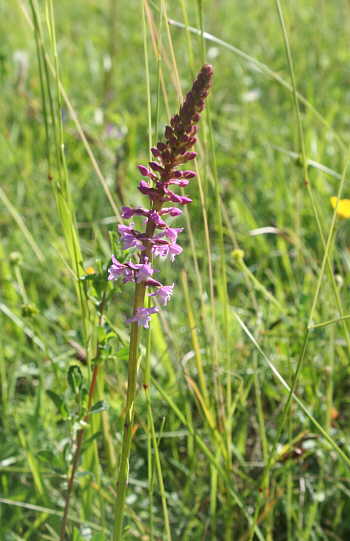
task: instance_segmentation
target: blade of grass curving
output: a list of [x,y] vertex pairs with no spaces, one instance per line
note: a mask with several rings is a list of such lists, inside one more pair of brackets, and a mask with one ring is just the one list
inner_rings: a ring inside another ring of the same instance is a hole
[[240,251],[236,251],[235,256],[235,261],[239,267],[243,272],[250,280],[253,285],[264,295],[266,299],[273,303],[281,312],[286,313],[286,310],[277,300],[261,283],[250,270],[245,264],[243,258],[243,254],[240,254]]
[[[260,506],[268,474],[274,459],[274,455],[284,424],[285,420],[292,398],[295,400],[310,420],[347,465],[350,469],[350,459],[335,442],[325,429],[320,425],[308,410],[301,400],[294,394],[295,389],[305,353],[310,330],[307,330],[304,340],[298,363],[293,379],[292,385],[289,386],[262,350],[251,333],[235,311],[232,310],[239,324],[263,357],[275,375],[289,393],[286,404],[284,405],[276,436],[270,454],[269,460],[265,468],[262,480],[260,486],[258,498],[254,515],[254,525],[256,525],[258,519]],[[252,527],[250,535],[249,541],[253,541],[254,531]]]
[[345,320],[350,319],[350,315],[346,315],[338,318],[335,318],[331,320],[314,325],[310,326],[309,328],[310,330],[327,326],[337,322],[341,322]]
[[[59,517],[63,517],[63,511],[59,511],[55,510],[45,507],[32,504],[25,502],[18,501],[5,498],[0,498],[0,503],[7,505],[10,505],[32,510],[41,513],[45,513],[49,515],[53,515]],[[102,527],[94,522],[87,521],[79,517],[71,514],[67,516],[71,521],[80,524],[85,525],[96,531],[102,531]]]
[[[331,224],[324,255],[320,271],[313,303],[309,319],[308,328],[310,328],[314,314],[319,293],[326,263],[327,259],[329,262],[329,253],[331,244],[333,237],[333,233],[336,219],[337,215],[338,206],[340,199],[345,179],[345,177],[348,166],[350,154],[350,145],[349,145],[345,161],[345,163],[342,175],[338,190],[336,206],[335,206],[332,218]],[[333,274],[332,269],[329,271]]]
[[[332,284],[338,309],[341,317],[343,316],[343,312],[338,289],[335,282],[331,262],[328,253],[333,231],[337,207],[334,210],[332,222],[333,226],[331,229],[326,246],[317,210],[315,204],[312,189],[308,178],[307,161],[299,104],[299,100],[294,73],[292,58],[289,45],[288,37],[281,7],[279,0],[275,0],[281,25],[289,69],[292,82],[293,98],[296,116],[300,142],[303,166],[304,180],[310,199],[320,238],[322,242],[325,251],[323,263],[323,269],[326,261],[329,274]],[[350,148],[349,144],[347,156],[341,181],[338,192],[340,195],[344,181],[349,158]],[[349,357],[350,355],[350,339],[345,320],[343,322],[343,330],[347,344]],[[320,284],[322,277],[320,274],[319,282],[317,287],[312,309],[311,316],[313,316],[313,312],[316,305]]]
[[[301,118],[298,100],[298,94],[296,84],[292,59],[290,50],[288,37],[281,7],[279,0],[275,0],[282,29],[283,36],[289,69],[292,81],[294,107],[296,113],[303,165],[304,181],[310,196],[317,224],[320,224],[316,207],[315,206],[308,176],[307,165],[307,159],[304,140]],[[333,213],[331,226],[326,246],[323,237],[321,226],[319,226],[320,235],[322,239],[325,251],[319,278],[309,320],[308,328],[311,324],[311,321],[313,317],[322,278],[326,262],[327,260],[330,275],[333,276],[334,290],[336,297],[339,311],[343,317],[342,308],[339,309],[340,301],[339,293],[335,284],[331,264],[329,258],[329,249],[331,241],[337,212],[337,208],[344,182],[350,154],[350,144],[347,151],[344,169],[338,191],[338,197],[336,206]],[[348,347],[350,355],[350,342],[347,329],[345,322],[343,327]]]
[[10,201],[0,186],[0,197],[6,207],[16,222],[29,244],[32,248],[35,254],[41,265],[46,266],[46,260],[39,247],[23,221],[20,215]]
[[[327,432],[318,422],[309,411],[302,401],[294,393],[295,386],[290,387],[261,348],[249,330],[236,312],[232,310],[237,320],[246,334],[263,357],[274,374],[289,393],[293,387],[293,398],[306,415],[333,448],[350,469],[350,459],[344,452],[335,442],[333,438],[329,436]],[[302,356],[305,348],[305,336],[304,338],[304,344],[300,356]]]
[[[326,173],[335,178],[341,181],[342,175],[338,173],[326,166],[320,163],[310,159],[307,159],[307,165]],[[295,160],[299,159],[301,157],[297,153],[286,149],[277,145],[267,142],[266,144],[270,147],[276,150],[281,153],[290,157]],[[350,183],[350,179],[345,178],[346,183]]]
[[[274,71],[270,69],[267,65],[262,63],[253,57],[230,44],[218,38],[207,32],[204,32],[203,35],[205,39],[223,47],[224,48],[236,54],[242,58],[256,66],[264,73],[280,84],[290,92],[293,92],[293,87],[288,83]],[[298,91],[297,93],[298,100],[309,109],[320,122],[324,126],[333,133],[334,137],[342,150],[346,150],[346,145],[334,129],[311,103],[303,96]],[[184,24],[174,20],[170,19],[168,21],[169,24],[179,28],[186,29]],[[200,36],[201,34],[201,30],[191,27],[187,27],[190,32]]]
[[24,322],[10,310],[7,306],[0,302],[0,310],[10,319],[32,340],[33,340],[40,349],[45,352],[48,351],[53,360],[55,356],[51,351],[47,349],[45,345],[38,337],[34,335],[33,331],[26,326]]

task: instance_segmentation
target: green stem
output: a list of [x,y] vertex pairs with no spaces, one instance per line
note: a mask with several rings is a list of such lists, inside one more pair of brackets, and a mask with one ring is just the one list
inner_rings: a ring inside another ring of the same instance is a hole
[[[130,344],[128,371],[128,386],[127,399],[122,451],[120,465],[117,488],[117,494],[113,537],[113,541],[120,541],[122,538],[122,531],[126,490],[128,482],[129,462],[131,447],[134,419],[136,388],[136,383],[140,334],[140,329],[136,321],[131,327]],[[143,303],[145,287],[142,283],[136,285],[134,307],[134,312],[136,312],[136,308],[141,307]]]
[[[122,538],[122,531],[126,490],[128,482],[129,460],[131,448],[134,419],[135,402],[136,392],[136,382],[138,366],[138,357],[141,329],[136,321],[131,327],[129,356],[128,371],[128,386],[122,450],[120,464],[118,479],[114,526],[113,541],[120,541]],[[135,315],[137,308],[143,308],[144,302],[146,287],[144,282],[136,283],[135,291],[133,315]],[[155,225],[150,219],[147,224],[146,235],[148,238],[152,239],[155,229]],[[150,259],[151,251],[151,245],[148,241],[145,255]],[[154,204],[153,210],[160,210],[162,203]]]

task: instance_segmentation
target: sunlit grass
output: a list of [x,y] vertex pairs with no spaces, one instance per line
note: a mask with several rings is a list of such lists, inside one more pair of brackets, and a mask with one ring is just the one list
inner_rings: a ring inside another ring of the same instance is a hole
[[[161,4],[171,24],[162,19],[162,49],[158,40],[160,2],[146,4],[144,38],[140,3],[56,2],[46,12],[44,3],[14,1],[1,19],[0,72],[1,151],[0,328],[1,425],[0,430],[0,539],[58,539],[77,432],[45,391],[52,390],[76,413],[79,406],[66,379],[69,365],[79,365],[87,388],[91,379],[91,361],[96,353],[98,319],[88,282],[76,280],[91,267],[98,273],[110,260],[121,206],[142,204],[136,193],[138,179],[137,164],[148,162],[148,149],[179,102],[179,87],[184,94],[205,59],[216,69],[208,116],[203,115],[198,149],[199,184],[194,180],[185,192],[195,201],[175,226],[184,227],[182,260],[162,263],[161,270],[177,286],[171,301],[153,320],[148,366],[145,332],[142,339],[134,434],[126,504],[125,539],[165,539],[167,522],[173,539],[249,539],[256,514],[255,539],[346,539],[350,534],[348,488],[350,451],[348,422],[349,380],[349,223],[345,202],[349,196],[346,150],[348,146],[347,40],[348,4],[281,4],[286,29],[283,35],[275,4],[246,2],[196,3]],[[100,368],[93,402],[106,400],[110,409],[89,417],[68,515],[68,539],[110,539],[126,390],[128,337],[133,288],[129,285],[115,290],[104,319],[114,334],[109,357]],[[149,87],[145,76],[145,37],[148,53]],[[146,394],[142,388],[144,381],[150,383]],[[161,72],[156,63],[161,51]]]

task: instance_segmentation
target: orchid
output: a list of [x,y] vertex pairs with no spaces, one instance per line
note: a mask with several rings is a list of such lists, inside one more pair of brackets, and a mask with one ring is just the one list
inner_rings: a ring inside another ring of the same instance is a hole
[[126,322],[133,323],[137,323],[139,327],[144,326],[147,330],[149,327],[149,323],[151,319],[150,315],[158,312],[159,308],[155,306],[154,307],[148,308],[137,308],[136,313],[133,317],[132,317]]
[[120,541],[122,537],[123,516],[133,428],[137,373],[139,356],[140,328],[149,328],[151,316],[160,311],[157,306],[146,308],[144,304],[147,288],[156,289],[151,293],[147,293],[148,297],[156,297],[165,307],[173,294],[174,284],[167,286],[153,279],[153,274],[159,272],[152,267],[152,256],[169,257],[171,262],[184,250],[177,242],[177,238],[184,228],[170,228],[163,219],[167,214],[174,218],[183,212],[175,206],[165,206],[169,203],[184,205],[193,202],[188,196],[175,193],[170,188],[185,187],[197,174],[190,170],[183,171],[179,168],[195,158],[197,154],[191,150],[195,143],[199,122],[212,81],[213,69],[211,65],[205,64],[199,73],[178,112],[171,119],[164,132],[165,141],[159,141],[151,150],[153,158],[148,166],[137,165],[142,177],[138,190],[149,199],[149,208],[128,206],[122,208],[122,218],[129,219],[136,215],[145,217],[146,232],[142,233],[134,229],[134,224],[117,226],[123,242],[123,249],[138,248],[136,264],[132,261],[121,263],[112,256],[112,264],[109,270],[109,280],[116,280],[123,274],[123,282],[135,281],[134,312],[127,322],[132,324],[130,338],[128,380],[128,389],[122,451],[119,472],[113,541]]
[[[146,229],[145,234],[135,230],[133,221],[130,225],[118,225],[120,236],[119,241],[123,241],[123,249],[134,248],[139,250],[139,263],[128,262],[122,264],[112,256],[113,263],[109,269],[109,280],[117,280],[122,274],[124,283],[135,280],[137,284],[143,284],[144,290],[140,296],[141,306],[135,305],[134,316],[128,319],[128,323],[136,323],[147,328],[150,320],[150,315],[157,311],[147,311],[147,317],[143,317],[144,311],[143,304],[147,287],[156,287],[148,281],[157,270],[153,269],[150,264],[151,255],[164,257],[169,256],[171,262],[183,251],[182,247],[176,243],[178,235],[184,228],[172,228],[160,217],[168,214],[173,217],[178,216],[182,211],[176,207],[162,207],[169,202],[182,205],[188,204],[193,201],[187,196],[176,194],[170,187],[185,187],[197,174],[190,170],[181,171],[178,167],[194,159],[198,154],[190,150],[196,142],[197,124],[200,118],[200,113],[204,108],[211,84],[213,69],[209,64],[205,64],[194,83],[191,91],[187,93],[186,98],[178,113],[171,118],[170,124],[165,129],[165,136],[166,142],[159,142],[151,150],[154,160],[149,162],[148,166],[138,165],[139,172],[149,180],[142,179],[138,188],[142,194],[148,196],[150,203],[150,209],[145,209],[140,206],[136,208],[132,206],[122,208],[122,217],[127,220],[135,216],[145,216]],[[174,286],[164,286],[158,281],[157,291],[147,296],[156,296],[165,305],[172,295]],[[161,233],[154,234],[157,228]]]

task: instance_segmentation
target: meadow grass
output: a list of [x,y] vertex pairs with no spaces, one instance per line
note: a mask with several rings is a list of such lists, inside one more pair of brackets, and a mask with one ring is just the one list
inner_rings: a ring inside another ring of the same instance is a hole
[[66,539],[103,541],[112,538],[116,487],[124,424],[129,332],[134,286],[106,283],[111,254],[124,257],[116,241],[121,205],[140,204],[138,164],[149,161],[149,149],[158,139],[205,60],[215,69],[209,104],[200,121],[196,177],[184,192],[194,201],[176,221],[182,232],[182,257],[158,264],[168,284],[175,282],[174,296],[153,318],[150,332],[143,331],[124,523],[124,539],[301,540],[349,538],[349,374],[350,340],[348,331],[350,263],[347,220],[339,220],[329,198],[349,198],[348,32],[349,14],[347,2],[219,2],[104,2],[16,0],[2,4],[0,58],[1,165],[0,310],[1,423],[0,428],[0,539],[59,540],[68,493]]

